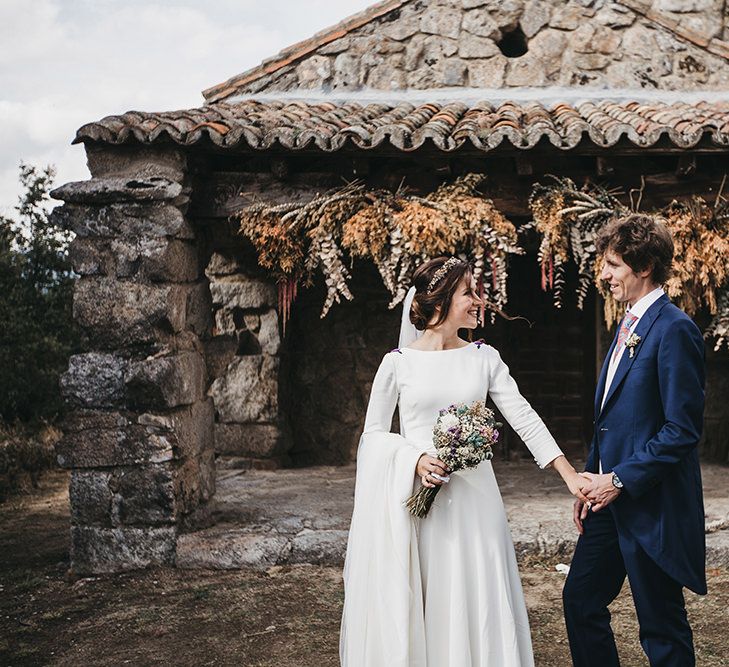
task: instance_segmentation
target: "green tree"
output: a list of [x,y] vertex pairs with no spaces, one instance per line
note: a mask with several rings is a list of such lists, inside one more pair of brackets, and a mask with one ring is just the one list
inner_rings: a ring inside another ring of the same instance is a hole
[[41,171],[30,165],[20,164],[20,181],[23,191],[15,208],[16,214],[13,218],[0,215],[0,356],[0,417],[7,422],[53,419],[60,413],[62,406],[58,385],[59,376],[65,370],[69,355],[77,351],[79,338],[72,319],[72,293],[74,277],[68,255],[69,233],[54,226],[47,216],[55,170],[50,166]]

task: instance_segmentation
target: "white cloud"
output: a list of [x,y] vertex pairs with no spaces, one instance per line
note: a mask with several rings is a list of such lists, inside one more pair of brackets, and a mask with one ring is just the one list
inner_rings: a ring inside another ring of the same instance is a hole
[[65,26],[59,22],[59,6],[52,0],[37,0],[31,3],[20,0],[4,0],[0,8],[0,42],[3,46],[0,50],[0,66],[14,65],[21,61],[28,66],[53,56],[56,49],[66,41]]
[[57,183],[87,178],[83,148],[69,145],[78,127],[95,119],[133,109],[155,111],[194,107],[204,102],[200,91],[258,64],[261,60],[371,4],[370,0],[311,0],[305,3],[298,0],[217,0],[213,3],[196,0],[31,0],[1,0],[0,11],[0,214],[14,205],[18,193],[17,168],[21,160],[41,167],[53,162],[58,168]]

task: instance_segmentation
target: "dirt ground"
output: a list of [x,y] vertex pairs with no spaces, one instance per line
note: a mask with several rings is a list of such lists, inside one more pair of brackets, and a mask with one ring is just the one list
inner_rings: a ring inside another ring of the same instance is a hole
[[[156,569],[112,576],[74,580],[68,577],[68,505],[66,472],[53,472],[42,477],[40,489],[0,505],[0,666],[47,665],[176,665],[227,665],[269,667],[336,667],[339,617],[343,600],[340,569],[305,566],[273,568],[266,572]],[[570,664],[561,611],[562,574],[555,571],[556,562],[531,559],[520,564],[530,617],[537,666],[562,667]],[[729,592],[729,570],[716,569],[709,572],[710,595],[702,598],[687,592],[689,616],[694,629],[699,666],[705,667],[729,666],[729,634],[725,631]],[[627,587],[613,606],[613,622],[624,667],[647,665],[637,640],[637,623]]]

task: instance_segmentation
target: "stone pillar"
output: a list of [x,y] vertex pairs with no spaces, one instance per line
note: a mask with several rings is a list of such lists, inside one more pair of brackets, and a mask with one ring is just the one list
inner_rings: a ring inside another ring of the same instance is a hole
[[214,252],[206,270],[209,279],[214,313],[213,336],[208,344],[208,366],[214,378],[210,391],[216,409],[215,448],[232,466],[274,469],[282,463],[290,446],[290,439],[280,404],[281,343],[277,310],[277,291],[274,282],[251,275],[236,259]]
[[77,234],[69,249],[74,269],[80,276],[75,288],[73,314],[83,333],[85,352],[71,357],[68,370],[61,378],[61,391],[70,409],[57,450],[59,463],[71,470],[71,564],[77,573],[111,572],[157,564],[174,564],[178,529],[214,495],[215,475],[213,436],[214,407],[206,393],[208,380],[201,338],[210,334],[211,310],[208,283],[200,270],[199,251],[195,233],[185,214],[189,196],[185,183],[186,159],[177,149],[87,146],[92,179],[59,187],[52,196],[67,202],[52,213],[63,227]]

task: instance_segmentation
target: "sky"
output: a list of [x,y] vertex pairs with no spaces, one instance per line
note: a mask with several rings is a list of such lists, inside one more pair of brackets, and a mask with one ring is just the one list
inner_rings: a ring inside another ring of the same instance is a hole
[[57,169],[56,184],[89,178],[83,147],[70,145],[77,129],[88,122],[130,110],[161,111],[200,106],[204,101],[200,91],[259,64],[261,60],[369,6],[374,0],[159,0],[0,0],[0,214],[10,215],[19,195],[18,168],[22,160],[41,168],[52,163]]

